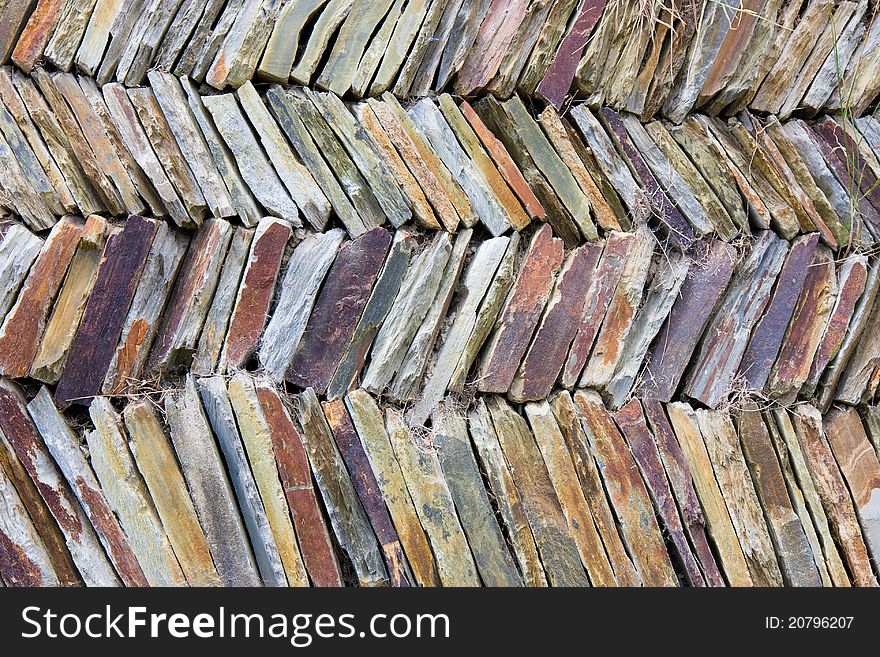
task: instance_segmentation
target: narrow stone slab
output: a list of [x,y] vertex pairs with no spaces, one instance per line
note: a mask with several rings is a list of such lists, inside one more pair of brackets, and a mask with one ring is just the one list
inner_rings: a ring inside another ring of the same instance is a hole
[[463,291],[460,302],[455,309],[455,317],[434,360],[434,365],[421,393],[419,400],[407,416],[407,420],[411,426],[423,425],[445,394],[469,339],[475,327],[479,308],[496,273],[510,242],[509,238],[500,237],[485,241],[478,248],[470,262],[461,283]]
[[0,332],[0,373],[11,378],[19,378],[27,376],[38,353],[40,340],[47,323],[50,311],[81,238],[83,229],[82,220],[66,217],[53,228],[42,247],[26,278],[14,304],[5,317]]
[[394,409],[387,409],[386,414],[386,427],[393,449],[420,520],[431,544],[436,561],[439,579],[443,586],[477,587],[481,585],[478,570],[456,511],[454,502],[435,450],[427,445],[419,443],[419,439],[404,423],[402,414]]
[[299,49],[300,39],[310,18],[325,4],[328,0],[307,0],[307,2],[296,2],[284,4],[280,11],[257,69],[257,76],[276,82],[286,83],[290,77],[292,68]]
[[413,260],[407,271],[396,297],[377,335],[370,353],[370,363],[362,379],[361,387],[375,394],[383,391],[391,382],[405,361],[406,354],[438,295],[453,248],[451,240],[447,234],[440,232],[433,239]]
[[732,586],[753,586],[754,582],[719,484],[716,480],[713,468],[701,430],[696,412],[685,403],[672,403],[666,407],[672,427],[693,479],[693,483],[705,515],[708,532],[716,548],[721,566],[728,582]]
[[244,524],[263,585],[286,587],[288,582],[278,545],[272,531],[267,512],[244,448],[225,382],[221,376],[198,379],[198,390],[205,412],[222,451]]
[[57,25],[62,15],[66,0],[48,0],[50,1],[39,2],[25,24],[11,53],[11,60],[28,74],[37,62],[41,57],[44,49]]
[[858,302],[866,288],[868,271],[865,257],[855,257],[847,260],[839,269],[837,281],[837,295],[826,326],[810,366],[810,370],[803,391],[811,396],[815,391],[821,376],[832,359],[838,354],[847,333]]
[[730,517],[740,542],[753,583],[757,586],[782,586],[783,581],[772,543],[754,487],[747,469],[731,419],[726,411],[697,410],[696,415],[706,449],[713,467],[718,484],[725,498]]
[[212,117],[216,128],[232,153],[242,177],[254,196],[270,214],[287,220],[296,227],[300,227],[299,210],[296,203],[291,197],[256,138],[252,128],[243,114],[233,93],[214,96],[202,96],[202,102]]
[[85,434],[92,465],[110,504],[126,531],[150,586],[183,586],[187,583],[143,480],[138,472],[128,447],[121,421],[107,398],[95,396],[89,407],[89,414],[96,429]]
[[695,555],[699,560],[701,570],[707,586],[717,587],[727,585],[709,543],[707,531],[707,521],[704,515],[687,460],[678,441],[662,404],[653,400],[643,400],[642,405],[673,493],[678,504],[684,528],[688,535]]
[[0,540],[3,546],[2,551],[3,558],[0,562],[0,575],[7,586],[14,587],[59,586],[63,584],[54,570],[50,557],[19,496],[12,482],[2,470],[0,470]]
[[214,566],[205,536],[200,525],[188,491],[157,409],[150,400],[142,400],[126,406],[123,415],[131,449],[171,545],[190,586],[219,586],[221,582]]
[[121,581],[127,586],[148,586],[147,580],[133,551],[127,535],[114,514],[88,460],[81,449],[81,437],[75,434],[56,408],[46,387],[42,387],[27,407],[29,413],[54,460],[80,504]]
[[756,403],[750,402],[736,414],[738,436],[764,512],[785,583],[790,586],[821,586],[820,572],[814,560],[813,551],[803,527],[795,511],[767,428]]
[[166,372],[178,366],[189,366],[217,284],[223,262],[231,238],[232,226],[223,219],[209,219],[199,229],[192,241],[163,315],[162,322],[156,334],[146,366],[146,372]]
[[297,413],[302,431],[303,441],[311,467],[337,540],[348,556],[361,586],[384,586],[389,581],[379,544],[347,471],[342,457],[335,443],[317,397],[312,389],[306,389],[297,399]]
[[[303,387],[312,387],[324,394],[331,379],[351,340],[392,239],[389,232],[381,228],[375,228],[359,238],[344,245],[329,270],[325,284],[318,298],[286,376],[288,380]],[[345,313],[340,316],[340,309],[344,303]]]
[[421,526],[415,504],[406,487],[406,481],[385,428],[382,412],[371,396],[362,389],[351,391],[347,396],[345,403],[376,479],[379,491],[387,506],[415,580],[420,586],[435,586],[439,584],[438,573],[425,530]]
[[165,409],[172,442],[201,524],[216,568],[224,586],[259,586],[261,582],[247,536],[222,459],[200,400],[193,377],[188,375],[179,390],[165,398]]
[[826,417],[824,424],[826,437],[848,486],[854,501],[863,536],[870,554],[875,561],[880,550],[880,514],[877,507],[880,496],[880,462],[868,438],[857,410],[851,407],[833,409]]
[[206,76],[205,81],[216,89],[222,89],[228,85],[237,88],[252,78],[281,8],[285,3],[281,0],[245,0],[241,4]]
[[593,578],[601,580],[601,572],[591,573],[588,579],[577,545],[571,535],[569,527],[539,449],[525,421],[501,397],[489,396],[487,403],[496,435],[505,460],[508,465],[536,544],[548,581],[551,585],[588,586]]
[[119,394],[131,387],[136,387],[143,377],[146,362],[160,323],[160,318],[180,270],[189,241],[184,233],[176,231],[164,222],[159,225],[148,255],[122,329],[117,347],[109,366],[102,388],[105,395]]
[[16,454],[42,497],[64,536],[66,545],[84,583],[88,586],[118,586],[119,582],[89,521],[52,459],[25,407],[26,401],[22,390],[14,383],[5,380],[0,383],[0,431]]
[[352,335],[351,341],[340,362],[327,389],[328,399],[342,398],[346,394],[360,374],[374,340],[400,291],[415,244],[414,236],[407,231],[399,230],[395,234],[388,256],[377,279],[359,322]]
[[352,483],[381,547],[390,578],[391,585],[397,587],[409,587],[410,583],[403,551],[398,535],[385,504],[376,477],[342,400],[321,403],[322,408],[336,444],[351,477]]
[[434,437],[441,466],[483,582],[488,586],[521,586],[522,582],[488,500],[470,443],[464,418],[456,415],[454,410],[447,404],[443,404],[435,410],[433,417],[435,424]]
[[675,301],[654,343],[653,350],[640,384],[637,388],[637,394],[646,398],[667,402],[672,399],[703,331],[713,315],[713,310],[724,292],[733,271],[736,255],[734,248],[718,240],[702,242],[695,248],[693,260]]
[[180,82],[171,74],[158,71],[149,71],[148,76],[149,82],[159,105],[175,139],[201,190],[211,212],[216,217],[230,217],[236,214],[231,198],[208,149],[207,143],[191,111]]
[[136,291],[137,282],[146,262],[152,242],[158,228],[158,222],[133,215],[128,218],[123,229],[108,238],[96,279],[68,354],[54,397],[58,406],[65,407],[72,403],[87,404],[89,398],[99,393],[111,362],[124,324],[124,320]]
[[534,337],[508,392],[510,398],[517,401],[536,400],[546,398],[562,370],[568,350],[577,333],[582,316],[590,283],[593,278],[601,252],[601,246],[589,245],[572,251],[562,266]]
[[824,433],[821,415],[815,408],[807,404],[800,404],[791,414],[798,440],[803,451],[805,461],[837,542],[840,547],[854,583],[858,586],[877,586],[877,580],[870,566],[870,559],[849,491]]
[[638,310],[617,363],[612,379],[605,387],[606,392],[611,395],[614,408],[622,406],[629,395],[641,372],[643,363],[650,346],[661,326],[665,321],[673,305],[679,299],[679,292],[688,272],[691,262],[690,258],[677,252],[667,255],[662,255],[655,259],[649,275],[650,284],[646,282],[644,302]]
[[707,586],[698,559],[691,550],[659,452],[653,436],[648,427],[644,412],[639,401],[634,398],[613,415],[615,421],[626,441],[638,466],[665,533],[668,537],[684,570],[685,579],[689,585],[697,587]]
[[280,481],[270,434],[271,429],[266,421],[251,377],[240,371],[230,379],[228,386],[229,396],[255,481],[260,492],[267,518],[290,586],[308,586],[308,580],[291,519],[289,507]]
[[637,313],[640,307],[648,274],[650,270],[655,243],[654,238],[646,228],[641,228],[635,234],[635,241],[628,253],[615,290],[612,296],[594,344],[590,359],[580,379],[580,386],[603,387],[610,383],[619,364],[625,353],[625,345],[635,323]]
[[192,224],[199,225],[208,212],[207,205],[196,180],[176,142],[169,126],[162,113],[155,96],[149,88],[128,89],[127,94],[153,150],[167,176],[172,183],[184,206]]
[[760,232],[747,259],[741,265],[718,308],[704,331],[704,336],[692,361],[691,374],[685,388],[687,395],[714,408],[730,391],[747,345],[748,337],[768,303],[772,286],[783,264],[788,244],[769,231]]
[[85,74],[93,76],[98,68],[110,37],[110,30],[121,7],[122,0],[98,0],[94,5],[91,16],[85,19],[87,23],[75,60],[77,65]]
[[303,337],[322,283],[336,256],[345,234],[341,229],[334,229],[325,233],[308,235],[293,252],[279,287],[279,297],[262,337],[258,353],[260,364],[275,381],[282,379],[290,365]]
[[105,220],[97,215],[92,215],[87,220],[82,229],[80,240],[49,318],[31,369],[30,376],[46,383],[56,383],[66,360],[67,353],[79,324],[101,260],[103,248],[107,238],[108,226]]
[[324,516],[321,510],[313,484],[308,460],[301,437],[279,393],[270,381],[256,379],[255,384],[256,393],[259,399],[264,417],[270,428],[270,436],[281,482],[290,510],[304,564],[313,585],[318,586],[343,586],[343,580],[337,558]]
[[280,129],[254,88],[251,82],[247,82],[238,89],[237,95],[245,114],[259,137],[261,144],[289,194],[311,225],[317,230],[323,230],[329,218],[331,207],[329,202],[306,167],[296,159]]
[[282,220],[267,217],[259,223],[255,232],[237,296],[229,321],[229,326],[219,364],[220,372],[243,368],[257,348],[275,292],[275,285],[287,243],[291,235],[291,227]]
[[586,300],[576,333],[567,354],[559,380],[564,387],[572,388],[576,385],[589,358],[595,339],[598,334],[630,253],[636,245],[636,235],[632,233],[611,232],[608,236],[595,272],[589,284]]
[[219,365],[231,314],[237,298],[242,275],[248,260],[254,233],[253,229],[241,227],[234,227],[228,250],[226,254],[213,298],[200,335],[197,349],[192,362],[191,370],[195,375],[203,376],[220,372]]
[[21,286],[43,246],[43,240],[35,235],[21,224],[11,224],[0,239],[0,317],[5,317],[7,313],[14,304]]

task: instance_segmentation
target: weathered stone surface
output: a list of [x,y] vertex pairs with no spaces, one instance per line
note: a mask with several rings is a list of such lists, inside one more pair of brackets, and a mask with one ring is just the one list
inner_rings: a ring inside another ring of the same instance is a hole
[[698,347],[696,358],[692,359],[691,374],[684,389],[689,396],[715,408],[731,390],[752,329],[769,301],[772,285],[782,267],[788,244],[767,230],[759,234],[748,257],[741,265],[704,332],[704,338]]
[[204,80],[216,89],[222,89],[226,86],[239,87],[252,78],[281,8],[285,4],[283,0],[245,0],[237,12],[222,44],[219,48],[211,66]]
[[826,367],[839,352],[849,330],[851,320],[854,316],[856,305],[866,288],[868,270],[867,259],[862,256],[847,259],[839,269],[837,281],[837,294],[825,328],[811,364],[808,376],[803,391],[809,395],[813,394]]
[[479,219],[489,230],[494,237],[500,235],[510,228],[510,222],[505,212],[485,180],[460,145],[454,133],[440,110],[431,99],[422,99],[412,106],[408,112],[413,121],[426,137],[433,148],[450,172],[453,178],[461,187]]
[[419,183],[404,161],[370,105],[365,102],[351,107],[365,133],[371,141],[376,152],[381,158],[399,186],[402,193],[416,220],[422,225],[429,228],[440,228],[438,221],[426,195]]
[[110,504],[128,535],[133,549],[150,586],[182,586],[187,583],[141,476],[138,472],[128,447],[121,421],[109,400],[103,397],[95,397],[89,406],[89,414],[96,429],[85,434],[92,465]]
[[30,376],[47,383],[56,383],[65,362],[67,353],[80,321],[89,294],[93,285],[107,236],[108,226],[104,219],[97,215],[91,215],[83,226],[76,252],[71,260],[63,283],[42,337],[37,354],[31,367]]
[[221,582],[214,566],[205,536],[200,525],[188,491],[157,409],[150,400],[142,400],[126,405],[123,415],[129,438],[129,444],[171,545],[190,586],[219,586]]
[[424,319],[431,309],[444,278],[444,273],[453,250],[451,239],[444,233],[438,233],[433,239],[413,260],[406,273],[396,297],[376,337],[370,355],[370,364],[362,379],[362,387],[371,392],[378,393],[384,390],[391,382],[403,363],[408,350]]
[[297,413],[302,430],[303,442],[329,518],[337,540],[350,559],[361,586],[382,586],[388,584],[388,575],[383,562],[382,553],[365,511],[358,497],[323,413],[317,397],[312,389],[306,389],[297,399]]
[[225,255],[231,238],[232,226],[223,219],[208,219],[193,238],[162,317],[162,322],[156,334],[146,365],[146,372],[166,372],[178,366],[189,366],[217,284]]
[[121,8],[122,0],[98,0],[95,4],[90,17],[86,18],[87,24],[81,43],[76,53],[76,63],[79,69],[89,76],[94,75],[99,66],[110,36],[110,31]]
[[724,498],[747,563],[752,581],[756,586],[781,586],[783,582],[770,537],[756,493],[743,457],[732,422],[726,411],[697,410],[696,417],[717,481]]
[[367,456],[342,400],[322,402],[323,411],[345,465],[351,477],[352,483],[382,549],[390,578],[391,586],[406,587],[410,586],[403,550],[397,533],[382,496],[380,488]]
[[635,323],[636,314],[640,306],[647,277],[650,269],[655,242],[653,237],[646,228],[641,228],[635,234],[635,240],[628,252],[614,292],[610,300],[588,363],[580,379],[580,386],[604,387],[610,383],[619,364],[624,355],[625,344]]
[[99,393],[113,357],[128,309],[135,294],[137,282],[146,262],[152,242],[158,228],[158,222],[133,215],[128,218],[123,229],[108,238],[100,265],[79,326],[70,348],[54,397],[59,406],[65,407],[72,403],[87,404],[89,398]]
[[484,400],[480,398],[475,408],[469,413],[468,426],[482,470],[486,475],[487,480],[505,526],[525,584],[529,586],[547,587],[547,580],[524,507],[501,448],[490,414]]
[[234,410],[242,441],[245,446],[253,476],[261,495],[267,518],[290,586],[308,586],[308,580],[291,519],[290,512],[278,474],[271,437],[271,427],[267,423],[257,396],[253,380],[249,375],[239,372],[232,377],[228,385],[229,398]]
[[204,81],[205,76],[223,39],[234,21],[244,0],[232,0],[225,2],[218,0],[209,0],[205,4],[203,15],[192,37],[180,57],[174,69],[176,75],[192,74],[193,80]]
[[38,353],[40,339],[46,326],[51,308],[61,286],[82,234],[83,226],[82,221],[72,218],[65,218],[59,222],[46,239],[24,282],[15,302],[5,317],[0,332],[0,372],[9,377],[17,378],[27,376]]
[[324,394],[337,367],[351,341],[355,329],[359,321],[392,239],[389,232],[381,228],[375,228],[359,238],[344,245],[330,268],[327,277],[286,375],[288,380],[303,387],[312,387]]
[[872,445],[868,439],[857,410],[851,407],[833,409],[826,417],[824,424],[826,437],[851,493],[859,520],[863,537],[871,556],[875,562],[880,551],[880,512],[878,508],[880,496],[880,463]]
[[386,413],[386,427],[393,449],[420,520],[430,541],[436,561],[438,577],[443,586],[480,586],[480,577],[457,514],[447,482],[443,474],[437,453],[432,446],[419,443],[419,439],[404,423],[402,414],[390,408]]
[[825,512],[854,582],[858,586],[877,586],[877,580],[870,567],[870,560],[850,495],[838,465],[823,432],[822,419],[818,411],[808,404],[801,404],[791,414],[798,441],[803,452],[806,464]]
[[225,381],[221,376],[198,379],[199,393],[205,412],[222,450],[243,521],[249,538],[255,561],[264,585],[269,586],[286,586],[288,582],[278,545],[269,520],[265,505],[244,449]]
[[642,365],[651,344],[659,330],[664,323],[673,305],[679,299],[679,292],[685,280],[692,261],[685,255],[675,252],[655,260],[654,265],[649,273],[650,283],[646,283],[645,299],[633,322],[611,380],[606,386],[606,392],[611,395],[614,407],[620,407],[630,394],[642,369]]
[[290,73],[292,80],[304,85],[308,85],[319,63],[325,49],[334,32],[352,9],[353,0],[331,0],[315,22],[309,39],[297,64]]
[[614,420],[623,435],[638,466],[655,507],[660,521],[684,569],[685,580],[692,586],[701,587],[706,585],[698,560],[691,550],[661,458],[653,436],[648,427],[644,412],[639,401],[634,398],[613,415]]
[[126,586],[147,586],[147,581],[127,536],[110,506],[81,447],[81,440],[68,425],[53,403],[48,388],[42,387],[27,407],[28,411],[49,451],[70,486],[98,537],[119,577]]
[[340,229],[333,229],[325,233],[310,234],[297,246],[290,258],[279,288],[279,295],[270,319],[262,336],[258,354],[260,364],[276,382],[283,378],[301,341],[323,280],[334,259],[346,233]]
[[[145,133],[159,162],[176,190],[190,219],[190,223],[199,225],[207,213],[207,204],[193,175],[162,113],[155,96],[149,88],[128,89],[127,95],[136,112]],[[162,197],[167,206],[169,202],[167,194]]]
[[353,333],[349,344],[327,389],[327,398],[332,399],[344,397],[360,374],[374,340],[400,291],[403,280],[408,268],[411,253],[415,247],[414,237],[407,231],[399,230],[395,235],[387,257],[374,285],[362,315]]
[[407,416],[407,420],[411,426],[423,425],[445,394],[459,361],[463,357],[468,342],[477,322],[479,308],[510,244],[510,238],[500,237],[485,241],[478,248],[470,262],[461,284],[463,291],[455,311],[455,318],[449,329],[433,363],[433,368],[424,384],[419,400]]
[[508,392],[510,398],[517,401],[545,399],[562,370],[569,347],[576,336],[583,313],[590,283],[595,275],[596,266],[602,249],[594,245],[588,245],[571,252],[562,266],[542,316],[541,322]]
[[345,403],[375,477],[379,491],[387,506],[416,582],[422,586],[435,586],[439,584],[438,573],[425,530],[421,526],[415,504],[407,488],[406,480],[397,459],[385,426],[381,411],[371,396],[361,388],[348,394]]
[[801,387],[809,376],[810,367],[829,318],[837,293],[837,286],[834,268],[834,258],[830,250],[821,245],[808,268],[807,276],[776,361],[770,373],[766,390],[774,398],[784,404],[794,401]]
[[523,509],[534,536],[535,542],[546,572],[548,582],[555,586],[588,586],[591,580],[602,581],[601,572],[590,573],[589,580],[584,570],[577,545],[571,535],[569,527],[540,452],[525,421],[501,397],[491,396],[487,402],[497,437],[522,502]]
[[234,307],[229,320],[229,325],[219,365],[220,371],[228,371],[244,367],[258,345],[274,295],[276,282],[287,243],[291,235],[291,227],[282,220],[267,217],[258,224],[251,246]]
[[542,219],[546,217],[546,212],[538,199],[532,191],[524,176],[504,145],[485,124],[480,117],[467,102],[463,101],[460,107],[461,112],[476,135],[498,168],[501,175],[522,204],[531,219]]
[[490,505],[471,446],[464,417],[459,416],[449,403],[439,405],[433,415],[434,439],[440,463],[462,525],[482,580],[486,586],[522,586],[522,581]]
[[202,101],[208,111],[212,116],[215,126],[232,153],[242,177],[254,196],[270,214],[288,220],[296,227],[301,227],[301,222],[298,217],[299,209],[282,182],[256,138],[253,130],[239,107],[233,94],[225,94],[216,96],[203,96]]
[[0,557],[0,575],[8,586],[17,587],[58,586],[62,584],[53,567],[51,559],[12,482],[0,468]]
[[105,395],[119,394],[130,387],[136,387],[144,373],[145,364],[159,326],[159,321],[182,263],[189,241],[186,235],[173,229],[163,222],[159,225],[143,269],[122,329],[117,347],[109,366],[102,388]]
[[14,304],[20,288],[43,245],[43,241],[20,224],[11,225],[4,233],[0,241],[0,317],[5,317],[7,313]]
[[270,428],[270,436],[281,482],[292,516],[303,561],[312,583],[316,586],[343,586],[342,575],[324,517],[321,511],[313,484],[308,460],[299,431],[295,426],[281,397],[271,382],[258,379],[254,383],[264,417]]
[[815,562],[812,548],[800,520],[795,512],[777,456],[758,406],[755,402],[749,402],[736,415],[737,431],[744,456],[752,475],[756,492],[761,503],[785,583],[790,586],[821,586],[820,574]]
[[666,406],[670,422],[693,480],[693,484],[704,513],[707,530],[715,546],[721,567],[730,586],[753,586],[753,580],[724,498],[717,482],[695,412],[689,405],[682,403],[673,403]]
[[0,431],[19,459],[42,497],[64,536],[67,548],[86,586],[117,586],[119,582],[88,519],[58,470],[26,410],[26,402],[22,390],[13,383],[5,380],[0,383]]
[[261,582],[231,486],[200,400],[193,377],[188,375],[179,390],[165,398],[165,408],[172,442],[212,555],[215,566],[224,586],[259,586]]
[[233,231],[215,292],[199,338],[198,346],[192,362],[191,371],[197,375],[204,376],[221,371],[218,366],[226,337],[230,319],[236,301],[243,272],[248,261],[255,230],[236,226]]
[[183,75],[180,81],[186,94],[189,107],[200,129],[218,171],[228,191],[237,215],[246,226],[254,226],[261,217],[262,213],[254,196],[242,177],[232,153],[223,140],[192,81]]
[[[407,2],[403,0],[395,0],[380,28],[376,32],[358,66],[352,84],[352,91],[359,96],[364,96],[368,93],[380,93],[386,90],[392,82],[389,78],[395,75],[421,20],[421,15],[426,9],[426,3],[422,0],[415,2]],[[375,83],[370,86],[381,64],[385,74],[376,78]]]
[[38,3],[18,36],[17,41],[11,53],[11,60],[27,73],[31,71],[38,60],[42,57],[43,51],[57,25],[62,15],[65,4],[70,4],[65,0],[49,0]]
[[637,392],[641,396],[662,401],[670,401],[675,392],[706,325],[712,316],[712,312],[730,280],[736,258],[734,248],[718,240],[701,242],[695,250],[693,261],[686,278],[655,342],[653,350]]
[[281,9],[268,41],[257,70],[257,76],[276,82],[286,83],[290,76],[294,61],[298,52],[300,37],[309,19],[328,0],[308,0],[304,2],[288,2]]
[[246,82],[238,91],[237,95],[243,109],[260,139],[261,144],[291,197],[295,202],[311,225],[317,230],[323,230],[329,218],[331,208],[330,204],[306,167],[296,159],[280,129],[250,82]]
[[865,292],[860,299],[853,315],[847,335],[839,351],[828,368],[829,374],[820,398],[823,408],[827,409],[833,399],[853,404],[859,403],[864,397],[874,371],[880,359],[880,337],[876,328],[880,322],[880,312],[878,312],[877,295],[880,288],[880,270],[876,266],[869,269],[869,274]]
[[698,559],[705,585],[714,587],[725,586],[725,581],[709,543],[707,532],[707,524],[688,464],[662,404],[653,400],[642,400],[642,408],[652,433],[652,437],[673,494],[678,505],[683,527],[690,540],[694,556]]
[[658,525],[654,516],[649,495],[630,452],[597,394],[593,392],[578,391],[574,397],[583,421],[590,444],[611,501],[620,523],[622,537],[632,557],[633,562],[646,586],[677,586],[677,580]]
[[148,78],[158,103],[173,135],[197,182],[212,214],[216,217],[230,217],[236,214],[231,198],[208,149],[207,143],[191,111],[180,82],[170,74],[157,71],[149,71]]
[[503,2],[499,0],[494,0],[483,20],[471,51],[465,60],[455,82],[455,91],[463,95],[470,95],[488,85],[497,72],[526,15],[526,10],[529,3],[522,0],[511,2]]
[[824,586],[851,587],[850,579],[832,535],[827,517],[804,457],[791,417],[786,409],[778,409],[765,413],[766,422],[775,441],[778,454],[789,484],[789,489],[793,494],[792,500],[799,500],[794,492],[800,492],[802,508],[799,514],[805,529],[812,529],[811,544]]

